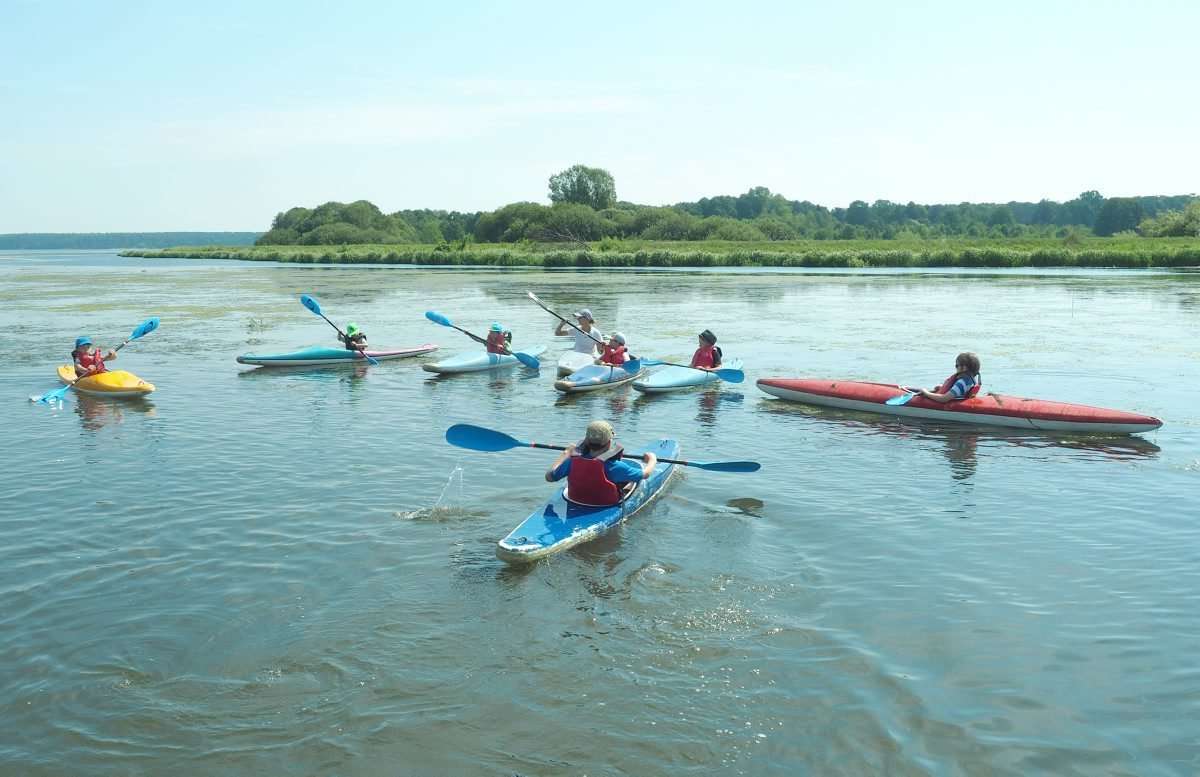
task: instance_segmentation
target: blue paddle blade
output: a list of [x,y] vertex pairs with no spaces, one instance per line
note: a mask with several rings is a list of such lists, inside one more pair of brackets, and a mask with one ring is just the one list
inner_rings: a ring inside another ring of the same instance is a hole
[[723,381],[731,383],[743,383],[745,379],[744,371],[730,368],[728,369],[719,369],[715,370],[716,375]]
[[129,340],[134,340],[139,338],[156,330],[159,325],[159,318],[153,317],[145,321],[132,331]]
[[624,363],[622,366],[628,373],[633,374],[640,372],[644,364],[644,360],[640,359],[632,359]]
[[468,424],[455,424],[447,429],[445,436],[447,442],[457,447],[486,452],[496,452],[508,450],[517,447],[524,447],[528,445],[504,433],[486,428]]
[[308,309],[315,314],[322,315],[322,312],[319,303],[312,297],[306,294],[300,296],[301,303]]
[[642,358],[640,360],[643,366],[659,366],[667,363],[660,360],[651,358]]
[[533,355],[518,351],[513,353],[513,354],[522,364],[531,369],[538,370],[540,369],[540,361],[535,357]]
[[744,473],[755,472],[761,469],[761,463],[750,461],[728,461],[726,462],[688,462],[688,466],[691,466],[711,471],[730,472]]
[[37,403],[49,404],[51,402],[61,401],[69,390],[71,385],[65,385],[57,389],[52,390],[35,399],[31,397]]
[[425,317],[429,320],[442,326],[453,327],[451,320],[447,317],[435,311],[425,311]]
[[914,393],[906,393],[901,395],[889,398],[884,403],[891,406],[898,406],[907,404],[915,395]]

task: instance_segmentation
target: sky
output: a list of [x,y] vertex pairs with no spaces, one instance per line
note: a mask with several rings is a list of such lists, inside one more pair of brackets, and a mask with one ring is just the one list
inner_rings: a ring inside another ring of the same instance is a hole
[[924,203],[1065,200],[1092,188],[1107,196],[1200,193],[1200,2],[1123,2],[807,2],[490,2],[222,2],[0,0],[0,232],[266,230],[275,214],[292,206],[369,199],[387,213],[402,209],[489,210],[514,201],[546,202],[548,177],[576,163],[608,169],[622,200],[659,205],[745,191],[755,186],[836,208],[857,199]]

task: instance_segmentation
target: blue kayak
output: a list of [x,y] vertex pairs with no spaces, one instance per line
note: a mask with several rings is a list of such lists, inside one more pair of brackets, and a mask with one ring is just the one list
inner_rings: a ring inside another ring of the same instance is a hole
[[572,393],[596,390],[625,384],[638,378],[645,372],[644,367],[637,372],[631,372],[621,367],[615,367],[607,365],[588,365],[569,375],[556,381],[554,385],[557,390],[566,393]]
[[[684,367],[671,366],[633,382],[633,388],[638,391],[646,393],[662,393],[702,385],[721,382],[716,373]],[[742,361],[737,359],[730,359],[720,366],[726,369],[742,369]]]
[[[360,352],[339,348],[315,347],[289,353],[260,355],[246,354],[237,357],[236,362],[243,364],[272,367],[315,366],[361,362],[365,361]],[[429,353],[438,349],[436,344],[429,343],[420,346],[402,349],[381,350],[367,349],[365,353],[378,361],[407,358]]]
[[[497,557],[504,561],[514,563],[528,563],[595,538],[649,504],[662,490],[669,480],[677,465],[660,463],[647,479],[637,484],[620,505],[600,507],[582,505],[568,501],[565,487],[561,488],[553,498],[527,518],[497,544]],[[627,451],[625,458],[638,459],[648,450],[661,458],[678,458],[679,444],[675,440],[663,439],[636,451]]]
[[[473,350],[452,356],[439,362],[421,365],[427,371],[442,374],[453,374],[511,367],[521,363],[515,356],[510,355],[489,353],[482,350]],[[520,349],[520,352],[536,357],[546,350],[545,344],[529,348]]]

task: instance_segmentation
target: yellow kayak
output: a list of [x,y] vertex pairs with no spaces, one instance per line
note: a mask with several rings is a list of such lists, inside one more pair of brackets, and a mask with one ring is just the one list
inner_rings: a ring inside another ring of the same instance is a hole
[[[114,370],[83,378],[74,384],[72,388],[80,393],[97,396],[118,397],[134,397],[143,396],[155,391],[155,386],[124,370]],[[73,365],[61,365],[57,371],[60,380],[65,384],[69,384],[77,378]]]

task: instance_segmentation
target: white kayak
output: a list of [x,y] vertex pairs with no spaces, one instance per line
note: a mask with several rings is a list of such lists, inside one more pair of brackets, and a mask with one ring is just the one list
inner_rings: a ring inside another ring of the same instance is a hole
[[[670,366],[633,382],[634,390],[646,393],[663,393],[708,384],[719,383],[720,379],[715,373],[686,367]],[[721,369],[742,369],[742,360],[732,359],[722,363]]]
[[596,356],[572,350],[563,353],[559,358],[557,362],[557,373],[558,377],[565,377],[585,367],[595,363]]
[[589,365],[563,378],[556,380],[554,387],[562,393],[575,393],[597,390],[622,385],[638,378],[646,371],[638,363],[638,372],[630,372],[627,368],[607,365]]
[[[521,363],[516,357],[511,355],[490,353],[479,350],[474,350],[455,355],[436,363],[428,363],[421,365],[425,371],[442,374],[453,374],[505,368],[509,368]],[[520,349],[520,352],[536,357],[546,350],[545,344],[533,347]]]

